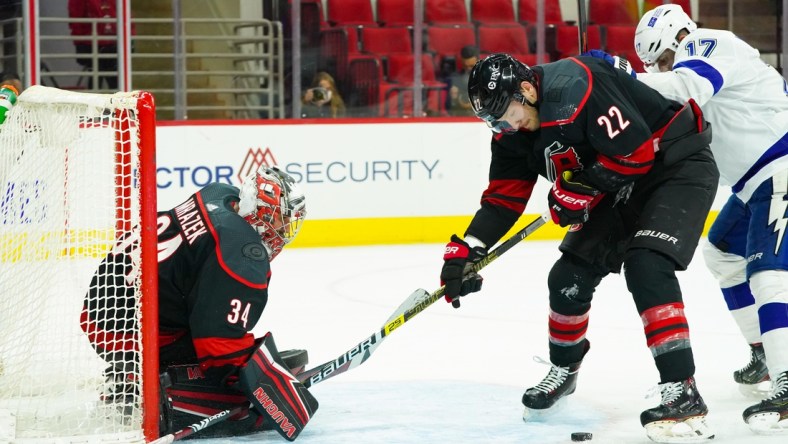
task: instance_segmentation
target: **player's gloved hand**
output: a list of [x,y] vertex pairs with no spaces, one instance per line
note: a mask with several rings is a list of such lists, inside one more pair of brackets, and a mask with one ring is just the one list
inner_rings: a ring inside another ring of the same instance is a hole
[[459,297],[481,290],[483,278],[470,268],[487,254],[486,248],[480,246],[471,247],[467,242],[456,235],[452,235],[451,240],[445,247],[444,262],[440,277],[441,285],[445,286],[444,298],[456,308],[460,306]]
[[587,222],[590,210],[603,195],[600,191],[576,181],[573,181],[573,175],[571,171],[564,171],[560,177],[556,180],[548,194],[548,204],[551,217],[554,223],[558,224],[562,227],[575,224],[581,224]]
[[631,64],[625,59],[618,56],[613,56],[601,50],[594,49],[586,52],[580,55],[589,56],[597,58],[601,58],[605,60],[611,65],[615,68],[621,69],[627,73],[634,78],[637,78],[637,74]]

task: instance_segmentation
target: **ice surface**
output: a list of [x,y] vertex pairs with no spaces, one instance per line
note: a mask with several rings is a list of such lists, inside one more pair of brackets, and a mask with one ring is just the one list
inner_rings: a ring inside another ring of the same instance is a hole
[[[594,297],[588,336],[593,345],[582,366],[576,393],[567,399],[561,411],[528,424],[522,421],[521,395],[525,388],[540,381],[549,368],[532,360],[537,355],[547,359],[547,272],[558,255],[557,242],[525,241],[488,266],[482,273],[485,279],[483,291],[463,298],[460,310],[440,300],[391,334],[365,364],[311,388],[321,406],[296,443],[569,443],[571,431],[593,432],[593,443],[650,443],[639,423],[640,412],[657,404],[658,398],[644,398],[659,379],[644,338],[642,325],[622,275],[607,276]],[[416,288],[437,289],[444,245],[423,245],[306,249],[287,249],[274,261],[269,303],[255,332],[273,331],[279,349],[302,348],[309,350],[311,368],[336,358],[381,327],[394,309]],[[755,401],[741,396],[730,374],[749,360],[748,349],[699,253],[687,271],[680,274],[696,362],[698,387],[710,409],[708,420],[717,437],[710,443],[785,444],[788,438],[753,435],[741,419],[741,411]],[[274,431],[242,437],[198,441],[202,444],[231,444],[245,442],[287,442]]]

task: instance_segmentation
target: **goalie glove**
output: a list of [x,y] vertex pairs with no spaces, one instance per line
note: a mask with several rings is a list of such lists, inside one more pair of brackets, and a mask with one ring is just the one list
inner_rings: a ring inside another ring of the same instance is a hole
[[471,271],[472,266],[488,253],[481,242],[470,236],[466,238],[482,245],[471,247],[467,242],[456,235],[452,235],[451,240],[445,247],[444,262],[440,275],[441,285],[445,286],[444,296],[447,302],[451,302],[454,308],[460,308],[459,297],[481,290],[483,278],[476,273]]
[[290,373],[278,352],[271,333],[267,333],[260,342],[260,348],[253,353],[247,363],[240,368],[237,388],[248,398],[256,412],[264,417],[269,424],[274,424],[274,428],[288,441],[294,441],[299,435],[318,408],[318,402],[301,382]]

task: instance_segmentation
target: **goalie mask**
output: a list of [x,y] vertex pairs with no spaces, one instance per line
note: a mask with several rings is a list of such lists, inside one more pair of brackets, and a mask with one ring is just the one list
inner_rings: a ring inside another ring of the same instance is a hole
[[698,27],[679,5],[667,4],[658,7],[646,13],[641,19],[636,29],[635,38],[635,48],[638,56],[644,64],[645,70],[652,73],[660,72],[657,62],[667,48],[675,52],[678,48],[679,42],[676,35],[683,29],[687,29],[690,33]]
[[262,165],[258,170],[247,177],[241,186],[238,213],[258,232],[271,260],[275,258],[286,244],[292,241],[299,231],[302,222],[306,215],[305,204],[305,197],[296,185],[292,177],[275,167],[271,168]]

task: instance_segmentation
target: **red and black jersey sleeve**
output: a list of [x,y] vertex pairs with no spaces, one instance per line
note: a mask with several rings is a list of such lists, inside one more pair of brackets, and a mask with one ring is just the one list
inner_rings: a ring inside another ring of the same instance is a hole
[[532,155],[533,139],[523,133],[513,136],[495,135],[491,143],[492,154],[489,175],[489,183],[481,198],[481,205],[470,224],[465,234],[474,236],[489,246],[494,244],[514,225],[525,209],[538,177],[538,172],[533,166],[534,159]]

